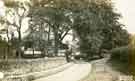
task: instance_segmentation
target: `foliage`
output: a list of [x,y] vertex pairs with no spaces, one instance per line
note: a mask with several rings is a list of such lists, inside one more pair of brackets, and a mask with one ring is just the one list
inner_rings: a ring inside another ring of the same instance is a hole
[[131,53],[131,48],[128,46],[125,46],[121,47],[115,48],[111,50],[111,59],[113,59],[121,61],[128,62],[129,61],[129,57]]
[[[45,34],[45,33],[46,32],[46,36],[47,35],[49,35],[45,37],[47,38],[48,37],[48,44],[51,39],[49,37],[52,32],[54,36],[54,38],[53,39],[55,43],[55,44],[54,48],[55,47],[54,51],[55,49],[55,54],[57,54],[58,50],[58,46],[59,48],[62,41],[67,34],[71,28],[71,26],[72,22],[67,14],[67,13],[68,12],[63,9],[61,9],[53,7],[37,6],[33,5],[35,6],[31,6],[36,8],[35,9],[31,8],[30,9],[28,16],[29,17],[32,19],[28,22],[32,22],[30,23],[31,29],[29,31],[35,32],[33,31],[36,31],[32,29],[35,28],[38,29],[36,28],[40,27],[40,29],[39,30],[47,29],[47,31],[46,31],[44,32],[38,31],[42,34]],[[41,26],[43,28],[41,29]]]
[[3,59],[12,58],[13,56],[13,50],[12,52],[13,49],[11,45],[10,46],[9,42],[7,42],[4,38],[4,41],[0,35],[0,58]]
[[[113,49],[112,53],[117,56],[118,55],[114,53],[117,53],[121,56],[121,52],[115,51],[114,47],[115,48],[119,50],[125,51],[126,48],[120,46],[127,46],[129,43],[129,36],[128,32],[124,29],[123,30],[124,25],[123,25],[118,21],[121,16],[120,14],[115,12],[113,6],[112,2],[109,0],[57,0],[30,0],[30,3],[21,3],[17,1],[17,2],[13,0],[3,0],[5,1],[5,5],[7,6],[9,10],[7,13],[11,18],[12,16],[12,22],[7,19],[6,19],[1,23],[6,23],[9,29],[10,26],[15,27],[18,34],[17,44],[21,44],[22,37],[21,35],[22,23],[26,16],[29,17],[29,26],[28,31],[27,29],[28,35],[23,39],[25,43],[26,41],[28,47],[36,47],[40,49],[42,49],[49,45],[50,41],[54,40],[55,44],[54,46],[55,48],[55,53],[59,52],[58,51],[58,47],[60,47],[61,42],[71,29],[72,29],[79,39],[80,49],[80,51],[88,57],[93,57],[95,54],[100,56],[100,53],[102,49],[110,50]],[[50,36],[52,32],[54,34],[54,38],[52,39],[51,40]],[[28,9],[26,5],[30,7]],[[125,58],[125,56],[122,57]]]
[[87,7],[87,9],[76,9],[77,12],[74,12],[76,16],[74,20],[74,26],[73,28],[77,33],[80,39],[80,48],[82,52],[87,54],[89,56],[93,56],[93,55],[98,53],[100,56],[100,51],[101,49],[105,49],[109,50],[116,47],[127,45],[129,42],[129,35],[126,30],[122,29],[123,25],[121,25],[118,21],[118,20],[120,17],[121,16],[117,13],[113,11],[113,6],[108,4],[111,4],[109,3],[102,3],[98,4],[97,2],[92,2],[88,4],[92,6]]
[[[54,34],[58,36],[56,36],[58,39],[58,41],[62,41],[65,35],[69,31],[71,27],[71,23],[72,23],[68,16],[67,17],[65,13],[66,13],[64,10],[51,7],[39,7],[35,9],[32,9],[28,12],[30,12],[28,16],[31,17],[31,21],[34,23],[29,25],[31,26],[40,25],[40,23],[41,23],[45,25],[41,27],[47,28],[48,27],[55,33],[57,34]],[[40,22],[39,24],[38,22],[39,20]]]
[[130,70],[133,75],[135,75],[135,36],[133,35],[129,37],[131,38],[130,43],[131,53],[129,57],[130,57],[129,61],[130,65]]
[[0,47],[6,47],[8,44],[6,40],[2,40],[0,35]]
[[[27,6],[26,2],[24,3],[18,1],[12,0],[4,0],[4,3],[6,8],[6,12],[4,18],[1,20],[2,24],[5,24],[4,28],[6,31],[8,40],[9,42],[12,38],[12,34],[17,33],[17,38],[16,47],[18,48],[16,48],[19,54],[19,58],[21,54],[21,48],[20,50],[21,46],[22,40],[21,42],[22,38],[22,32],[23,22],[25,18],[26,20],[27,9],[26,4]],[[12,30],[13,29],[15,30]],[[12,32],[9,32],[10,31]]]
[[[120,23],[118,21],[121,16],[121,15],[115,12],[112,5],[111,1],[107,0],[82,0],[84,1],[80,0],[75,1],[71,0],[47,0],[42,0],[38,1],[32,0],[31,5],[31,6],[35,7],[33,10],[33,7],[30,11],[29,15],[30,17],[34,17],[34,19],[38,19],[38,18],[49,25],[53,30],[55,37],[55,44],[58,43],[59,38],[62,34],[59,37],[58,35],[59,32],[63,31],[68,32],[68,30],[73,29],[80,39],[80,50],[88,56],[92,56],[95,54],[99,54],[100,56],[100,51],[101,49],[105,49],[109,50],[116,47],[123,46],[127,45],[129,42],[129,36],[127,31],[123,29],[124,26]],[[64,27],[64,30],[59,30],[62,29],[63,29]],[[55,47],[57,48],[57,44]],[[65,30],[66,27],[67,30]]]

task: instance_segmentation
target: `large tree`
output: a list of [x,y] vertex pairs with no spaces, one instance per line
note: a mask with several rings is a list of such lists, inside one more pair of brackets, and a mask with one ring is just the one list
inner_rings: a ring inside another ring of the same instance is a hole
[[[64,28],[63,26],[64,24],[62,23],[66,23],[66,27],[68,30],[72,28],[77,34],[80,39],[80,50],[88,56],[91,57],[95,54],[99,54],[100,56],[101,49],[105,49],[109,50],[113,48],[125,45],[129,44],[128,43],[128,32],[123,29],[123,25],[119,22],[118,21],[121,16],[117,13],[114,10],[114,8],[110,0],[67,0],[42,0],[38,1],[32,0],[35,8],[31,12],[34,18],[41,18],[45,23],[49,24],[51,28],[53,28],[54,33],[55,37],[55,45],[56,49],[58,46],[57,44],[59,39],[57,38],[59,38],[58,33],[61,31],[58,29]],[[69,25],[68,22],[68,21],[71,21]]]
[[[18,39],[17,44],[18,45],[17,48],[18,53],[18,57],[21,57],[21,46],[22,36],[22,32],[23,22],[26,17],[27,12],[26,3],[18,2],[20,1],[10,0],[4,0],[5,5],[6,9],[6,15],[5,19],[4,19],[1,21],[7,25],[7,28],[13,27],[15,29],[14,32],[17,32]],[[7,30],[8,32],[8,29]]]
[[[36,6],[35,6],[35,9],[32,8],[30,11],[29,15],[31,18],[31,20],[39,19],[42,24],[47,24],[49,27],[49,29],[51,29],[54,35],[55,49],[55,51],[54,49],[56,56],[58,52],[58,49],[59,45],[64,38],[67,34],[71,28],[72,21],[70,19],[68,15],[67,13],[66,15],[67,11],[66,13],[64,9],[61,9],[53,7]],[[49,34],[50,34],[48,31],[48,36],[49,38]],[[45,25],[44,25],[44,27],[48,27]],[[33,21],[36,23],[38,22]]]

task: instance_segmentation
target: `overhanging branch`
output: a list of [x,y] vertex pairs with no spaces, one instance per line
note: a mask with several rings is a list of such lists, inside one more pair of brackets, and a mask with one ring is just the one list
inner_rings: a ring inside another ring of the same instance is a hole
[[70,29],[68,29],[65,33],[60,39],[61,42],[68,33]]

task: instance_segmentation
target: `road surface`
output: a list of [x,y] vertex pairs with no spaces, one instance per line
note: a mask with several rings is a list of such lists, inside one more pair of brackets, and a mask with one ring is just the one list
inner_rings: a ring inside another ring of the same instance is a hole
[[80,63],[76,63],[71,67],[63,71],[53,75],[46,77],[34,80],[35,81],[78,81],[84,78],[90,73],[91,69],[91,64],[90,63],[82,62]]

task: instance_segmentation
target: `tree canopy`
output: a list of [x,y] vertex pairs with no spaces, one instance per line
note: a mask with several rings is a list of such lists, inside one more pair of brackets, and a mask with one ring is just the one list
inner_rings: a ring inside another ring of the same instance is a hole
[[[27,35],[30,36],[34,33],[39,34],[38,36],[40,36],[44,34],[47,34],[46,37],[50,35],[49,33],[50,31],[54,33],[55,49],[55,53],[57,53],[59,45],[63,39],[71,29],[75,31],[73,32],[76,33],[79,39],[80,48],[81,52],[91,57],[95,54],[99,54],[100,56],[100,51],[101,53],[102,49],[106,49],[109,50],[113,48],[123,46],[128,44],[129,42],[129,35],[127,31],[122,28],[125,26],[118,21],[119,20],[121,16],[120,14],[115,12],[114,9],[114,7],[111,1],[111,0],[63,0],[30,0],[30,2],[28,3],[24,3],[27,4],[29,7],[29,9],[27,17],[29,17],[30,18],[29,23],[29,31],[31,35]],[[13,7],[17,8],[18,4],[14,5],[13,6],[14,1],[10,0],[9,1],[11,2],[7,3],[8,0],[7,0],[5,2],[6,5],[10,7],[12,6]],[[22,16],[19,16],[19,18],[22,18]],[[20,28],[21,26],[21,22],[19,27]],[[47,31],[43,31],[46,30],[47,28]],[[49,37],[48,40],[49,42]]]

